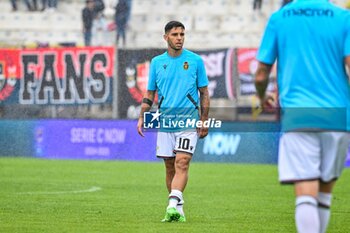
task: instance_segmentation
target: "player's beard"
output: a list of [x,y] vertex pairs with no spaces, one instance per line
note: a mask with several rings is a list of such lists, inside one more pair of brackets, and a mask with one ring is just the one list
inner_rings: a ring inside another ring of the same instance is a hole
[[176,44],[175,44],[170,41],[168,41],[169,46],[174,50],[177,51],[181,50],[183,47],[183,43],[182,41],[181,46],[176,46]]

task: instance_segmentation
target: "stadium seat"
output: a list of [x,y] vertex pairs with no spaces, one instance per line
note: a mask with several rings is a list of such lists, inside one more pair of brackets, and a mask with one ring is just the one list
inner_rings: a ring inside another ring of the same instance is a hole
[[132,15],[128,24],[129,24],[129,29],[135,31],[142,31],[146,30],[144,23],[145,23],[147,16],[144,14],[139,14],[135,15]]
[[1,28],[6,29],[19,30],[23,28],[23,27],[30,26],[30,22],[27,21],[25,15],[26,17],[26,15],[20,12],[16,12],[12,13],[7,13],[1,14],[0,20],[2,21]]
[[219,40],[222,47],[230,48],[231,47],[235,47],[237,46],[237,42],[235,41],[236,33],[223,33],[218,36],[218,40]]
[[[100,32],[96,33],[92,38],[92,45],[95,46],[109,46],[114,45],[115,41],[115,32],[105,31]],[[76,41],[73,36],[74,35],[69,33],[66,37],[70,39],[70,41]]]
[[165,15],[157,15],[149,14],[146,19],[146,23],[144,23],[145,27],[147,31],[156,32],[162,32],[165,25],[170,19],[170,17]]
[[0,30],[0,41],[3,42],[7,42],[5,41],[9,39],[8,38],[11,32],[10,30]]
[[179,1],[169,0],[164,0],[160,1],[154,0],[149,0],[152,4],[151,12],[155,12],[158,14],[168,15],[172,15],[174,14],[174,10],[178,8],[178,5]]
[[252,46],[250,37],[246,34],[241,32],[242,33],[227,33],[220,35],[219,39],[222,45],[222,46],[227,47],[235,48],[238,47],[250,47]]
[[239,18],[242,29],[245,33],[262,33],[264,29],[267,19],[262,16],[250,17],[244,17],[240,16]]
[[244,26],[242,22],[242,18],[237,16],[232,15],[227,15],[221,18],[220,29],[223,32],[240,32]]
[[186,34],[186,36],[185,43],[186,47],[190,48],[194,48],[198,47],[198,44],[203,43],[203,35],[204,37],[203,33],[193,32]]
[[196,9],[195,10],[193,13],[196,15],[204,15],[211,14],[210,7],[210,0],[193,0],[191,5],[192,9]]
[[43,18],[43,14],[40,12],[36,12],[31,14],[26,15],[26,19],[29,24],[27,29],[30,30],[42,30],[51,29],[49,28],[43,28],[43,26],[45,23],[46,22],[44,16]]
[[204,15],[196,15],[194,19],[194,30],[198,31],[199,32],[216,30],[219,26],[219,18],[215,17],[216,16]]
[[[250,16],[250,15],[253,11],[253,6],[252,1],[240,0],[242,1],[237,1],[237,5],[236,3],[233,8],[234,13],[241,16],[246,16],[244,17]],[[264,8],[266,6],[266,2],[264,2],[263,5]]]
[[152,9],[153,2],[149,0],[132,0],[131,13],[133,15],[141,15],[149,13],[153,10]]
[[70,24],[66,29],[74,30],[79,31],[83,30],[82,29],[82,25],[81,16],[79,15],[72,15],[66,18],[69,19],[69,23],[67,20],[66,22]]
[[217,39],[217,35],[214,33],[209,34],[205,32],[191,32],[186,35],[185,46],[186,47],[192,49],[201,49],[206,48],[206,49],[222,47],[219,41]]
[[192,2],[191,0],[176,0],[174,1],[178,1],[177,8],[177,13],[173,12],[172,15],[176,14],[183,15],[189,15],[193,16],[195,14]]
[[190,31],[193,30],[193,19],[191,15],[179,15],[175,16],[169,19],[172,20],[176,20],[182,22],[184,24],[186,31]]
[[231,2],[228,0],[193,0],[191,5],[193,10],[194,9],[195,9],[194,14],[199,15],[205,14],[212,15],[224,15],[228,13],[229,13],[229,5],[231,5]]
[[136,47],[141,48],[147,48],[151,47],[156,48],[165,48],[166,44],[164,40],[163,39],[162,34],[160,31],[159,33],[155,32],[138,32],[136,35],[135,34],[131,40],[131,41]]
[[2,12],[0,13],[2,14],[6,12],[11,12],[12,8],[10,2],[11,1],[0,1],[0,8]]
[[227,15],[229,12],[230,7],[231,3],[229,0],[209,0],[209,4],[210,14],[223,15]]
[[21,41],[25,40],[26,36],[26,34],[22,29],[21,31],[19,30],[15,31],[11,31],[11,33],[9,35],[9,40],[20,41]]
[[250,34],[251,38],[250,37],[251,47],[259,47],[261,42],[262,34],[263,33],[259,33],[255,34]]
[[10,15],[7,13],[3,14],[0,15],[0,20],[1,30],[9,29],[13,28],[8,24],[12,21],[9,20]]

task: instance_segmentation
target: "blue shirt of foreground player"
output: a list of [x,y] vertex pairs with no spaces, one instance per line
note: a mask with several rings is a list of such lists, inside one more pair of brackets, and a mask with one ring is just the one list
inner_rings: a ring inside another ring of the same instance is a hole
[[166,127],[162,129],[162,121],[161,124],[161,131],[179,131],[184,130],[182,127],[171,125],[170,126],[169,121],[173,122],[186,121],[186,119],[193,119],[198,120],[199,116],[198,111],[199,98],[198,93],[198,88],[204,87],[208,85],[208,80],[202,58],[198,55],[184,48],[180,56],[174,57],[170,56],[167,52],[153,58],[151,63],[150,74],[148,84],[148,90],[153,91],[157,90],[160,106],[161,118],[166,123]]
[[[265,64],[273,64],[277,58],[277,71],[280,105],[283,109],[282,128],[286,131],[307,128],[331,130],[345,130],[347,124],[349,128],[350,91],[343,58],[350,55],[350,16],[349,12],[334,5],[325,0],[296,0],[272,15],[267,25],[263,39],[256,59]],[[346,119],[346,111],[348,111],[348,119]]]

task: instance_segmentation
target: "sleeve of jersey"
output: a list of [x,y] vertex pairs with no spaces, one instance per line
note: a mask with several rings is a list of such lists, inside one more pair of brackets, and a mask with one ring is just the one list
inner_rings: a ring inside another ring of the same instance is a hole
[[277,56],[277,39],[276,30],[274,29],[274,25],[273,21],[271,17],[267,24],[261,43],[260,48],[259,46],[258,52],[256,58],[259,61],[263,63],[272,65],[275,61]]
[[346,21],[347,23],[346,24],[345,39],[344,44],[345,42],[344,48],[344,52],[343,56],[345,57],[350,56],[350,13],[349,13],[347,18]]
[[152,60],[151,62],[149,74],[148,87],[146,88],[150,91],[155,91],[156,89],[156,69],[155,62]]
[[199,88],[203,87],[208,86],[208,82],[209,83],[205,68],[204,63],[202,59],[198,59],[198,67],[197,74],[198,76],[197,81],[197,85]]

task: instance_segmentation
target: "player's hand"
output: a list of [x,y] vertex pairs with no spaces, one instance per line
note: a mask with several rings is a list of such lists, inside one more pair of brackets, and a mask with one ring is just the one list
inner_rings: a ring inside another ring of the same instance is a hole
[[[197,128],[197,132],[199,136],[199,138],[203,138],[207,136],[208,134],[208,132],[209,128],[207,127],[201,126],[203,127]],[[204,120],[203,121],[204,123]]]
[[207,136],[208,134],[208,128],[206,127],[200,127],[202,128],[198,128],[197,131],[199,135],[199,138],[203,138]]
[[275,96],[273,94],[269,94],[265,96],[265,97],[261,102],[261,106],[263,110],[264,111],[270,113],[271,113],[275,112],[278,106],[277,100]]
[[141,116],[138,121],[137,128],[137,130],[140,136],[144,137],[143,128],[143,124],[144,120]]

